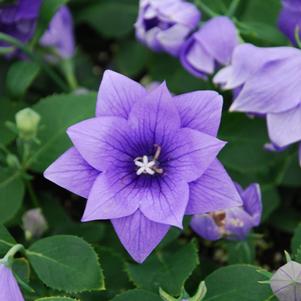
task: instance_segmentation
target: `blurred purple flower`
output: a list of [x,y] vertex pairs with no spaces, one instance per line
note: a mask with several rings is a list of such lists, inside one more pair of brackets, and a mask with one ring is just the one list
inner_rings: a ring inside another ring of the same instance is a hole
[[0,262],[0,300],[7,301],[24,301],[21,291],[15,278],[10,268],[6,267],[3,263]]
[[135,25],[137,38],[143,43],[155,51],[165,51],[177,57],[180,48],[187,37],[190,33],[198,24],[200,20],[200,13],[196,6],[183,0],[140,0],[140,5],[138,18]]
[[253,184],[244,190],[237,184],[235,184],[243,202],[243,206],[232,208],[222,211],[211,212],[207,214],[199,215],[195,215],[192,219],[191,226],[194,231],[202,237],[208,240],[218,240],[224,236],[228,239],[233,240],[244,240],[252,228],[259,225],[261,217],[262,211],[261,192],[258,184]]
[[[40,41],[40,44],[45,47],[51,47],[60,58],[65,59],[69,58],[73,56],[75,51],[75,47],[73,27],[73,19],[70,11],[67,6],[62,6],[56,13],[52,19],[47,30],[42,37]],[[55,59],[51,56],[52,60]]]
[[199,91],[172,97],[164,83],[151,92],[147,92],[141,85],[120,74],[106,70],[99,91],[96,112],[96,117],[79,123],[69,128],[67,132],[74,145],[45,171],[45,177],[59,185],[79,195],[88,199],[82,221],[103,220],[110,219],[121,241],[132,257],[138,262],[142,262],[163,238],[171,226],[182,228],[183,214],[199,214],[211,211],[220,210],[241,205],[241,200],[233,183],[216,156],[226,143],[216,138],[221,116],[222,104],[222,97],[213,91]]
[[296,44],[296,37],[295,39],[296,28],[299,27],[299,36],[301,39],[301,1],[299,0],[282,0],[282,5],[283,7],[280,13],[278,21],[278,25],[280,29],[290,40],[295,46]]
[[[29,41],[32,36],[34,32],[37,18],[38,17],[41,4],[42,0],[18,0],[16,4],[11,4],[0,7],[0,32],[10,35],[15,38],[23,42]],[[0,42],[1,47],[5,47],[9,46],[6,43]]]
[[278,269],[272,277],[270,282],[273,292],[277,297],[281,301],[301,301],[301,264],[293,261],[289,261],[288,263]]
[[268,130],[270,139],[276,149],[281,149],[293,143],[301,141],[301,87],[300,83],[301,73],[301,50],[291,47],[260,48],[249,44],[244,44],[237,47],[233,53],[232,64],[218,72],[214,79],[214,82],[221,85],[224,89],[229,89],[242,88],[229,110],[265,115],[267,119]]
[[38,238],[40,237],[47,231],[48,227],[47,222],[42,212],[41,208],[34,208],[27,211],[26,211],[22,217],[23,229],[25,233],[25,237],[29,240],[33,238]]
[[225,65],[229,64],[231,59],[234,48],[238,45],[238,36],[236,28],[232,21],[227,17],[220,16],[214,18],[209,21],[188,39],[183,45],[180,52],[180,60],[185,69],[195,76],[203,78],[208,74],[212,74],[214,72],[217,65]]

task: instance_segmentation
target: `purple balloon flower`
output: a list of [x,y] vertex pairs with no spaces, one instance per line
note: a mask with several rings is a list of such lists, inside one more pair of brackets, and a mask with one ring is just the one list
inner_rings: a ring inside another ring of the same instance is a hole
[[82,221],[103,220],[110,219],[122,243],[133,258],[141,263],[163,238],[171,226],[182,228],[183,214],[199,214],[240,205],[241,200],[233,183],[216,156],[226,143],[216,138],[221,116],[222,97],[213,91],[199,91],[172,97],[164,83],[151,92],[147,92],[140,84],[112,71],[106,71],[100,86],[96,110],[96,117],[81,122],[70,127],[67,132],[74,145],[45,171],[45,177],[59,185],[79,195],[88,199]]
[[214,78],[214,82],[219,84],[226,89],[241,89],[229,110],[258,114],[266,116],[267,121],[269,136],[276,149],[285,147],[293,143],[301,141],[301,87],[300,83],[301,73],[301,50],[291,47],[260,48],[249,44],[244,44],[237,47],[234,52],[231,65],[221,70]]
[[286,264],[278,269],[271,279],[270,284],[274,294],[275,294],[280,301],[301,301],[301,264],[291,261]]
[[[0,32],[10,35],[19,40],[23,42],[27,42],[32,36],[34,32],[37,18],[38,16],[41,4],[41,0],[18,0],[16,4],[11,4],[0,7]],[[6,43],[0,42],[0,46],[8,46]]]
[[59,57],[65,59],[69,58],[73,56],[75,51],[75,46],[73,28],[73,19],[70,11],[67,6],[62,6],[56,13],[52,19],[47,30],[42,37],[40,41],[40,45],[47,47],[51,47]]
[[138,18],[135,25],[137,38],[143,43],[155,51],[165,51],[177,57],[180,48],[187,37],[190,33],[198,24],[200,20],[200,13],[196,6],[183,0],[140,0],[140,5]]
[[6,267],[3,263],[0,263],[0,300],[7,301],[24,301],[21,291],[15,278],[10,268]]
[[187,70],[192,74],[203,79],[208,74],[212,74],[215,70],[217,64],[221,65],[225,65],[229,64],[231,59],[234,48],[238,45],[238,36],[236,28],[232,21],[227,17],[216,17],[207,22],[183,44],[180,54],[180,59],[183,66]]
[[282,3],[283,7],[280,13],[278,21],[278,25],[280,29],[290,40],[295,46],[296,44],[296,40],[295,35],[297,27],[299,27],[299,36],[301,39],[301,4],[300,0],[282,0]]
[[262,205],[260,188],[258,184],[253,184],[244,190],[237,184],[237,189],[243,202],[243,206],[231,208],[223,211],[210,212],[209,214],[195,215],[192,219],[191,226],[194,231],[202,237],[208,240],[218,240],[224,236],[228,239],[233,240],[244,240],[252,228],[259,225],[262,212]]

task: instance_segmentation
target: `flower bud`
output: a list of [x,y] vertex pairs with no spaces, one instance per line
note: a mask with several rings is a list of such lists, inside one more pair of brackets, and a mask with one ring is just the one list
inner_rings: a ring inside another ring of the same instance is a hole
[[15,116],[16,121],[16,125],[19,133],[20,138],[24,140],[31,140],[36,137],[37,132],[39,123],[41,118],[39,114],[29,108],[25,108],[17,113]]
[[25,213],[22,218],[24,233],[25,231],[25,237],[28,241],[29,240],[33,238],[38,238],[42,236],[47,229],[48,227],[47,222],[40,208],[34,208],[36,209],[31,209],[26,212]]

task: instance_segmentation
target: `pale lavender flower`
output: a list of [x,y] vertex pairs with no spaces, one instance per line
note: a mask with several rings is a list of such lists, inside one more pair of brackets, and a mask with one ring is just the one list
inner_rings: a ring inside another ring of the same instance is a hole
[[25,235],[26,239],[38,238],[42,236],[48,228],[47,222],[42,212],[41,208],[36,208],[26,211],[22,217],[23,227],[24,232],[25,230]]
[[231,20],[227,17],[220,16],[213,18],[207,22],[184,43],[180,52],[180,60],[185,69],[195,76],[203,78],[209,74],[213,74],[218,64],[219,65],[225,65],[229,64],[231,59],[234,48],[238,45],[238,34],[235,26]]
[[79,195],[88,199],[82,221],[103,220],[110,219],[122,243],[133,258],[141,263],[163,238],[171,226],[182,228],[182,221],[185,214],[197,214],[239,206],[242,202],[233,183],[216,156],[226,143],[216,138],[221,116],[222,104],[222,97],[213,91],[199,91],[172,97],[164,83],[151,92],[147,92],[141,85],[115,72],[106,71],[100,86],[96,110],[96,117],[81,122],[69,128],[67,132],[74,145],[45,171],[45,177],[59,185]]
[[282,0],[282,9],[280,13],[278,21],[278,25],[280,29],[290,40],[295,46],[296,44],[296,38],[295,36],[297,27],[299,27],[299,36],[301,39],[301,1],[299,0]]
[[52,48],[58,57],[64,59],[70,58],[74,55],[75,51],[75,45],[73,27],[73,19],[70,11],[67,6],[62,6],[56,13],[52,19],[47,30],[42,37],[40,41],[40,44],[45,47],[49,47]]
[[184,0],[140,0],[140,4],[138,18],[135,25],[137,38],[143,43],[155,51],[165,51],[177,57],[179,50],[183,43],[190,33],[198,24],[200,20],[200,13],[196,6]]
[[200,215],[195,215],[192,219],[191,226],[194,231],[202,237],[208,240],[217,240],[223,237],[223,236],[231,240],[244,240],[252,228],[259,225],[262,212],[262,205],[260,188],[258,184],[252,184],[244,191],[237,183],[237,188],[243,202],[243,207],[236,207],[224,210],[225,211],[218,211]]
[[3,301],[24,301],[21,291],[11,269],[7,267],[2,263],[0,261],[0,300]]
[[301,50],[291,47],[260,48],[249,44],[244,44],[237,47],[234,52],[231,65],[221,70],[214,78],[214,82],[221,85],[224,89],[234,89],[241,88],[230,109],[232,111],[237,111],[258,114],[266,116],[270,140],[274,144],[276,148],[280,149],[296,142],[301,142],[301,87],[300,83],[301,73]]
[[301,301],[301,264],[293,261],[289,261],[288,263],[278,269],[271,279],[270,284],[274,294],[275,294],[280,301]]
[[[15,38],[23,42],[27,42],[32,36],[34,32],[38,15],[39,15],[40,8],[42,1],[40,0],[18,0],[15,4],[11,4],[0,7],[0,32],[10,35]],[[5,43],[0,41],[0,47],[4,47],[9,46]]]

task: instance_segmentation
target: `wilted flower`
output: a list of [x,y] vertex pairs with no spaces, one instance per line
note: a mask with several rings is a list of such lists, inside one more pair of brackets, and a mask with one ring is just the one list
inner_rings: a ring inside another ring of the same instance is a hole
[[23,216],[22,215],[23,228],[25,232],[25,238],[29,240],[33,238],[38,238],[42,236],[44,234],[48,227],[47,222],[40,208],[35,208],[29,210],[25,212]]
[[137,38],[143,43],[155,51],[165,51],[175,56],[178,55],[180,48],[187,37],[190,33],[198,24],[200,20],[200,13],[196,6],[183,0],[140,0],[140,5],[138,18],[135,25]]
[[301,51],[295,48],[291,47],[260,48],[249,44],[244,44],[236,48],[234,52],[231,65],[221,70],[214,79],[215,83],[219,84],[226,89],[242,88],[229,110],[258,114],[266,117],[268,126],[269,136],[276,148],[282,148],[301,140],[301,87],[300,83],[301,73]]
[[227,17],[216,17],[207,22],[184,43],[180,52],[180,57],[182,65],[192,74],[198,77],[206,77],[207,74],[212,74],[215,70],[217,65],[225,65],[229,64],[231,59],[234,48],[238,45],[238,36],[236,28],[232,21]]
[[25,108],[18,112],[15,116],[17,129],[19,134],[20,138],[26,140],[30,140],[36,137],[40,120],[41,119],[40,115],[30,108]]
[[115,72],[106,71],[100,87],[96,111],[96,117],[79,123],[69,128],[67,132],[74,145],[45,171],[45,177],[63,187],[88,199],[82,221],[102,220],[110,219],[122,243],[136,261],[142,262],[162,239],[172,225],[182,228],[183,214],[199,214],[240,205],[241,201],[233,183],[216,157],[226,143],[215,138],[219,126],[223,99],[214,91],[200,91],[172,97],[164,83],[149,93],[139,84]]
[[75,51],[75,46],[73,28],[73,19],[70,11],[67,6],[62,6],[56,13],[52,19],[49,25],[48,29],[41,38],[40,43],[43,46],[52,48],[58,57],[65,59],[69,58],[73,56]]
[[[38,16],[42,0],[19,0],[14,4],[8,4],[0,7],[0,32],[10,35],[19,40],[23,42],[27,42],[32,36],[34,32],[37,18]],[[0,41],[0,46],[8,46],[8,45]]]
[[280,29],[290,40],[295,46],[296,44],[296,38],[295,34],[296,34],[297,27],[299,27],[299,37],[301,37],[301,4],[300,0],[282,0],[282,3],[283,7],[279,16],[278,23],[278,25]]
[[288,263],[278,269],[271,279],[270,284],[274,294],[277,296],[280,301],[301,301],[301,264],[293,261],[289,261]]
[[231,208],[223,211],[216,211],[201,215],[197,215],[192,218],[191,225],[192,229],[199,235],[208,240],[217,240],[224,236],[229,239],[240,240],[244,240],[252,228],[259,225],[262,212],[262,206],[260,188],[258,184],[253,184],[244,190],[237,184],[237,188],[243,202],[243,206]]
[[7,267],[0,261],[0,300],[7,301],[24,301],[21,291],[11,269]]

